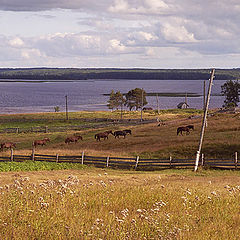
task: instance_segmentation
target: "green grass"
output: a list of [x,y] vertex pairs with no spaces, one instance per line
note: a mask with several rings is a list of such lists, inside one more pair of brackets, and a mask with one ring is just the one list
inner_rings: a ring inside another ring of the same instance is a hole
[[0,162],[0,172],[19,171],[34,171],[53,170],[73,169],[84,169],[88,167],[79,163],[63,163],[47,162],[29,161],[25,161],[23,162]]

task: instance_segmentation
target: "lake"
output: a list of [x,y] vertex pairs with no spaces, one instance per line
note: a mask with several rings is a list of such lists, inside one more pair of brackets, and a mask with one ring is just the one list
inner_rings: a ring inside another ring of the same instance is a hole
[[[147,92],[167,92],[186,92],[200,94],[202,95],[203,89],[203,80],[86,80],[84,81],[75,81],[41,82],[37,81],[11,82],[0,82],[0,113],[19,113],[42,112],[54,112],[54,107],[59,106],[61,111],[65,111],[65,96],[68,95],[68,107],[69,111],[78,111],[85,110],[89,111],[102,110],[108,110],[106,105],[109,97],[102,94],[109,94],[111,90],[118,91],[125,93],[137,87],[142,88]],[[178,103],[185,101],[185,97],[159,97],[159,103],[160,109],[176,108]],[[191,108],[202,108],[203,102],[203,96],[199,97],[188,97],[188,103]],[[224,96],[212,96],[210,100],[210,108],[218,108],[223,106]],[[214,82],[212,89],[212,94],[220,94],[221,86],[225,81],[218,80]],[[147,99],[149,107],[157,108],[156,96],[149,97]],[[209,81],[206,81],[207,88]]]

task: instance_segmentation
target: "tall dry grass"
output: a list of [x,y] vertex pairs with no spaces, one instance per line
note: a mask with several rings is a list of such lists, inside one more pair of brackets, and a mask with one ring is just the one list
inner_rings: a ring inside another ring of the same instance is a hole
[[184,175],[132,173],[124,174],[112,171],[89,172],[84,171],[64,178],[56,175],[49,178],[45,175],[42,181],[33,181],[26,176],[15,175],[11,184],[2,185],[0,189],[0,239],[135,239],[239,239],[240,233],[239,225],[240,221],[239,209],[240,197],[239,177],[235,176],[222,178],[214,177],[192,177]]

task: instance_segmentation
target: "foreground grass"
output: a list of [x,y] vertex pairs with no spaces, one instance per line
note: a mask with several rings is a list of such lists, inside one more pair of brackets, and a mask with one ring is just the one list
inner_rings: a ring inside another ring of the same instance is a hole
[[73,169],[82,169],[86,168],[86,166],[79,163],[61,163],[49,162],[29,161],[25,161],[23,162],[0,162],[0,172],[19,171],[34,171],[53,170]]
[[[167,171],[152,173],[105,170],[85,170],[68,172],[57,171],[54,176],[43,172],[35,180],[31,174],[30,180],[27,173],[11,176],[13,183],[3,185],[0,189],[0,239],[239,239],[240,233],[239,225],[240,221],[239,209],[240,199],[239,172],[232,173],[228,171],[226,175],[222,176],[220,171],[211,173],[207,171],[205,176],[192,176],[192,171]],[[204,171],[198,173],[205,175]]]

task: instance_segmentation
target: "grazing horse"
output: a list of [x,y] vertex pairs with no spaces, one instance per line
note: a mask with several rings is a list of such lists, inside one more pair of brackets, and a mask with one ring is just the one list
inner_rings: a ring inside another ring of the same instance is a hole
[[119,138],[119,136],[123,136],[125,139],[125,136],[128,134],[124,131],[115,131],[114,134],[115,138]]
[[180,132],[182,136],[183,134],[181,133],[185,131],[187,136],[190,132],[189,128],[187,127],[178,127],[177,130],[177,136]]
[[122,131],[126,133],[126,135],[129,134],[131,135],[132,133],[132,131],[128,129]]
[[1,149],[3,152],[4,148],[11,149],[14,147],[16,148],[16,144],[11,142],[4,142],[6,143],[1,143]]
[[102,133],[99,133],[95,135],[95,139],[98,141],[100,141],[101,138],[105,139],[104,140],[108,139],[108,135],[110,134],[114,135],[113,134],[112,130],[108,130],[110,131],[106,131]]
[[72,137],[68,137],[65,139],[65,143],[68,144],[71,142],[74,142],[76,144],[79,139],[83,140],[82,136],[70,136]]
[[189,130],[194,130],[194,125],[187,125],[189,126],[185,126],[189,128]]
[[37,140],[33,141],[32,146],[35,147],[38,145],[44,146],[45,144],[46,146],[46,142],[50,142],[50,139],[49,138],[45,138],[41,140]]

